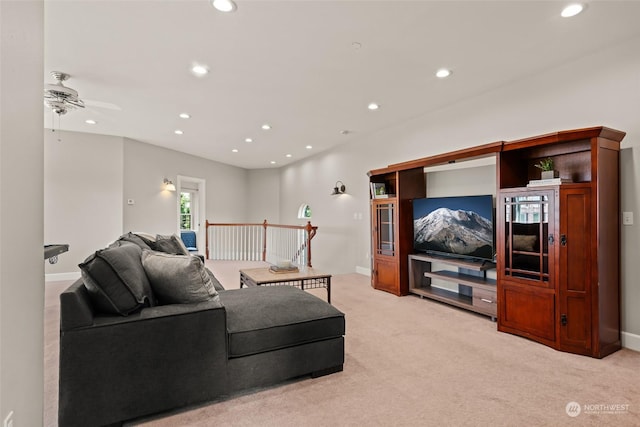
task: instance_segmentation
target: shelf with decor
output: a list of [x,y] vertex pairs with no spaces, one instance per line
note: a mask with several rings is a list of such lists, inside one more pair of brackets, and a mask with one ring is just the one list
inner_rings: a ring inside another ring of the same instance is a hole
[[[411,222],[411,200],[425,193],[424,173],[421,167],[402,171],[390,170],[380,170],[370,172],[371,201],[371,214],[372,246],[371,255],[372,268],[371,283],[373,288],[385,291],[400,296],[408,294],[408,270],[406,258],[412,249],[413,233]],[[375,188],[380,188],[383,184],[386,197],[379,197],[375,192]]]

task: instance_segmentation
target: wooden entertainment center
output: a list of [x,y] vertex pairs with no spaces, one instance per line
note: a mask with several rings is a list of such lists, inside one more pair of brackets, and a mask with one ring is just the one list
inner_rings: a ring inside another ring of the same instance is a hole
[[[383,198],[371,198],[372,256],[372,287],[400,296],[411,293],[497,318],[498,330],[526,337],[562,351],[602,358],[620,348],[620,224],[619,156],[620,144],[626,133],[604,127],[593,127],[559,132],[508,142],[502,141],[392,165],[369,172],[370,183],[384,184],[387,195]],[[450,259],[413,252],[412,199],[427,197],[425,168],[494,156],[496,171],[496,264]],[[541,173],[535,164],[550,157],[564,181],[550,185],[538,181]],[[432,278],[457,284],[457,292],[432,285]],[[487,271],[495,267],[496,280],[487,276]],[[433,265],[454,267],[457,271],[446,269],[433,269]]]

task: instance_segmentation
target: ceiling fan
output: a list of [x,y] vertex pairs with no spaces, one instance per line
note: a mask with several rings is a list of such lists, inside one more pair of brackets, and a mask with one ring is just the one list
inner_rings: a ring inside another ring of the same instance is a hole
[[55,84],[46,84],[44,90],[44,102],[46,106],[59,115],[64,115],[69,110],[77,108],[85,108],[85,102],[78,98],[78,91],[64,85],[63,82],[69,79],[71,75],[58,71],[53,71],[49,74],[57,81]]

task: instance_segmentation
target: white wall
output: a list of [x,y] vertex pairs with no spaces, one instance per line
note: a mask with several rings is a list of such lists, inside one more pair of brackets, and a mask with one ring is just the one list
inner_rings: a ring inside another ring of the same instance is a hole
[[258,169],[254,170],[248,170],[248,182],[246,195],[247,205],[247,213],[246,220],[251,223],[262,223],[265,219],[270,223],[279,223],[280,219],[280,214],[279,210],[280,206],[280,171],[277,169]]
[[[123,231],[143,231],[155,234],[169,234],[176,233],[178,229],[177,202],[177,192],[164,191],[163,180],[167,178],[176,184],[178,175],[204,179],[206,183],[206,219],[212,222],[245,222],[248,215],[246,195],[247,181],[247,171],[243,169],[125,138],[124,143],[124,173],[123,188],[124,212]],[[125,202],[129,199],[134,199],[135,205],[129,205]]]
[[[314,223],[320,226],[313,248],[314,266],[338,273],[369,267],[368,250],[370,243],[368,214],[363,221],[353,220],[353,213],[368,212],[369,206],[367,171],[426,156],[501,140],[511,140],[568,129],[603,125],[628,132],[622,144],[622,209],[634,210],[639,218],[639,199],[640,177],[635,171],[640,164],[638,152],[640,145],[640,57],[636,48],[640,45],[640,36],[628,41],[528,78],[373,134],[355,135],[349,144],[282,168],[281,213],[283,220],[292,220],[285,215],[304,198],[314,209]],[[640,335],[640,318],[637,307],[640,302],[640,291],[632,279],[640,276],[640,265],[636,262],[640,229],[635,225],[622,228],[622,327],[627,333]],[[349,195],[333,198],[327,195],[337,178],[345,182]]]
[[[282,169],[280,184],[281,190],[280,219],[282,223],[295,224],[302,222],[296,218],[299,205],[306,202],[312,209],[311,224],[318,227],[318,232],[312,241],[312,266],[335,274],[355,271],[356,266],[364,266],[368,269],[367,255],[370,251],[369,234],[368,177],[365,156],[354,151],[348,146],[344,146],[337,150],[321,154]],[[332,196],[331,193],[338,179],[346,185],[346,194]]]
[[[432,172],[428,172],[426,179],[426,192],[429,197],[463,196],[470,195],[481,195],[490,194],[494,196],[494,203],[496,192],[496,169],[495,164],[491,165],[465,168],[464,167]],[[455,165],[464,165],[465,162],[460,162]]]
[[43,396],[43,327],[44,305],[43,212],[43,132],[42,79],[44,42],[43,37],[43,16],[44,6],[42,1],[24,1],[16,2],[0,1],[0,49],[1,53],[0,74],[0,204],[0,419],[4,419],[13,410],[13,426],[42,426]]
[[77,265],[98,249],[105,247],[122,233],[123,225],[123,138],[85,133],[46,130],[44,138],[44,195],[44,239],[46,244],[65,243],[70,245],[69,252],[59,256],[57,264],[44,263],[47,280],[62,280],[69,279],[69,273],[79,276],[79,270]]
[[[175,182],[179,174],[206,180],[206,220],[223,222],[248,221],[247,174],[246,170],[121,137],[75,132],[46,131],[44,135],[44,239],[46,243],[66,243],[70,245],[69,252],[59,255],[57,264],[45,263],[46,280],[67,280],[79,276],[78,264],[95,251],[106,246],[126,231],[144,231],[152,233],[169,234],[177,232],[177,193],[163,190],[163,181],[165,177]],[[270,171],[272,185],[277,186],[278,171]],[[274,219],[277,220],[277,205],[273,208]],[[127,199],[134,199],[135,205],[127,205]],[[262,214],[255,206],[250,211]]]
[[[622,288],[621,292],[622,310],[622,330],[640,336],[640,287],[637,280],[640,276],[640,267],[638,263],[638,255],[640,251],[640,172],[640,139],[636,137],[633,146],[621,150],[621,193],[622,197],[621,208],[623,212],[634,212],[634,225],[630,226],[622,225],[621,242],[622,249],[621,274]],[[640,341],[634,337],[626,337],[633,340],[636,345],[640,347]]]

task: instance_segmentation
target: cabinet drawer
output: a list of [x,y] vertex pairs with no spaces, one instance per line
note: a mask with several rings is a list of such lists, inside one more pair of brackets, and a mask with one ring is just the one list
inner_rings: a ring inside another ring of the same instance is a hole
[[497,296],[496,292],[481,289],[473,288],[473,306],[480,308],[489,312],[495,315],[497,312]]

